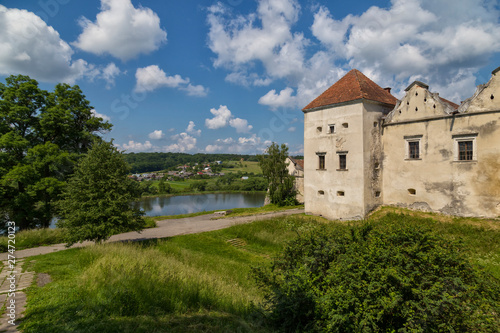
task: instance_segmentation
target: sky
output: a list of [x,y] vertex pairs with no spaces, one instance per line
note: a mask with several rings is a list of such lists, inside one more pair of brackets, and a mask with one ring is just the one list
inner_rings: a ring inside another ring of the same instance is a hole
[[111,122],[114,128],[102,135],[124,152],[167,152],[261,154],[272,142],[287,144],[292,155],[303,154],[303,114],[301,109],[354,67],[383,87],[392,87],[392,94],[401,99],[404,89],[416,80],[427,83],[432,91],[457,103],[473,95],[477,85],[488,82],[493,70],[500,66],[500,7],[497,0],[395,0],[389,1],[265,0],[182,1],[138,0],[0,0],[0,83],[11,74],[28,75],[38,81],[41,88],[51,91],[58,82],[79,86],[93,107],[95,115]]

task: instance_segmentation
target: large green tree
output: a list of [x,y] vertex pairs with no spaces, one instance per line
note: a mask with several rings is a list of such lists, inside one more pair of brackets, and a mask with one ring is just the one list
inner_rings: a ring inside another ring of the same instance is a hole
[[288,147],[284,144],[280,146],[276,143],[273,142],[267,149],[264,155],[258,155],[258,158],[261,169],[269,184],[269,194],[271,203],[281,206],[288,205],[293,205],[297,203],[296,198],[296,192],[294,184],[294,177],[288,173],[286,160],[288,156]]
[[94,139],[99,138],[98,133],[111,129],[111,124],[93,116],[90,104],[78,86],[70,86],[66,84],[57,84],[53,93],[40,89],[37,81],[22,75],[8,77],[5,84],[0,83],[0,196],[0,222],[15,221],[17,226],[23,229],[39,226],[46,227],[54,215],[56,202],[68,177],[73,171],[74,164],[80,155],[88,150]]
[[134,181],[130,180],[127,175],[129,168],[122,155],[110,142],[96,141],[86,156],[80,160],[62,195],[62,199],[59,203],[61,219],[57,225],[68,229],[68,244],[89,240],[99,242],[107,239],[113,234],[131,231],[141,231],[145,225],[142,210],[131,208],[131,203],[135,197],[133,185]]

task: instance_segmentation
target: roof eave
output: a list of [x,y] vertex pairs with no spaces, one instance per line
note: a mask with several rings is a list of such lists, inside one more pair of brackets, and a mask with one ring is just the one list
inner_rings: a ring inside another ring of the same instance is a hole
[[344,102],[343,102],[326,105],[312,108],[303,108],[302,110],[304,113],[317,111],[327,109],[329,108],[342,106],[365,102],[369,102],[378,104],[390,107],[395,107],[396,103],[392,104],[374,100],[362,98],[361,98],[353,100]]

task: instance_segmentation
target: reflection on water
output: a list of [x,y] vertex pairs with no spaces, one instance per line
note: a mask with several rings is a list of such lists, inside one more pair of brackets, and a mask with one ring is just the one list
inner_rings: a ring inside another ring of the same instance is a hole
[[150,197],[141,199],[134,204],[136,208],[142,208],[145,212],[147,216],[156,216],[184,214],[215,210],[222,210],[236,208],[247,208],[264,206],[265,193],[216,193],[214,194],[207,194],[183,196],[163,197]]

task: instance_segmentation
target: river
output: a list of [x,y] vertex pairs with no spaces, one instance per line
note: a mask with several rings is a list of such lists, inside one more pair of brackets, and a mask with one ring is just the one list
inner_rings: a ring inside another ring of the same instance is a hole
[[264,205],[265,193],[214,193],[212,194],[188,195],[184,196],[158,197],[146,197],[141,199],[134,203],[136,208],[142,208],[145,212],[147,216],[157,216],[187,214],[206,211],[219,210],[225,210],[235,208],[245,208],[260,207]]

